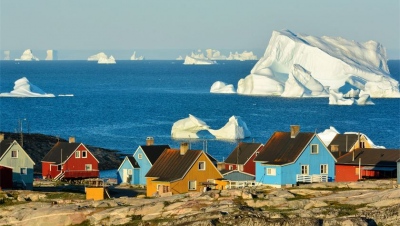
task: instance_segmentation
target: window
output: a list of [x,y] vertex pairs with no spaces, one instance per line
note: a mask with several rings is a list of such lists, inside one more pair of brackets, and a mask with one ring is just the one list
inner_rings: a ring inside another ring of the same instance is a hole
[[196,190],[196,181],[189,181],[188,186],[190,187],[187,189],[192,190]]
[[128,175],[132,175],[132,169],[128,169],[127,172]]
[[27,168],[21,168],[20,170],[20,174],[23,175],[27,175]]
[[142,159],[142,154],[138,154],[138,159]]
[[328,165],[326,164],[321,164],[320,167],[320,174],[328,174]]
[[276,169],[274,168],[266,168],[266,175],[275,176],[276,174]]
[[201,170],[205,170],[206,167],[204,166],[206,166],[204,161],[200,161],[199,163],[198,161],[198,169]]
[[239,171],[243,171],[243,165],[237,165],[238,172]]
[[311,154],[318,154],[318,144],[312,144],[311,147]]
[[87,158],[87,151],[82,151],[82,158]]
[[92,164],[85,164],[85,170],[87,171],[91,171],[92,169]]
[[339,145],[331,145],[331,152],[338,152],[339,150]]
[[229,170],[233,170],[233,166],[231,165],[229,165]]
[[307,165],[301,165],[301,174],[304,175],[308,175],[309,173],[309,166]]
[[60,164],[61,165],[57,165],[57,170],[60,171],[62,170],[62,165]]
[[80,158],[80,153],[81,152],[77,151],[75,153],[75,158]]
[[11,157],[14,158],[18,158],[18,151],[16,150],[12,150],[11,153]]
[[359,148],[365,148],[365,141],[364,143],[363,141],[359,143]]

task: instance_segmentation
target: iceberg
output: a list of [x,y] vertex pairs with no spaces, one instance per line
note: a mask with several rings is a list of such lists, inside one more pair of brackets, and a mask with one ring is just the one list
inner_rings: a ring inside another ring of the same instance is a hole
[[329,129],[325,129],[323,132],[319,133],[318,132],[318,136],[325,145],[326,146],[328,146],[332,141],[337,134],[341,134],[332,126],[331,125]]
[[214,61],[208,60],[203,57],[204,58],[197,58],[189,56],[186,56],[183,64],[186,65],[209,65],[216,64],[216,62]]
[[2,59],[6,60],[10,60],[10,51],[9,50],[5,50],[4,53],[4,58]]
[[19,59],[14,59],[17,61],[33,61],[31,60],[39,61],[39,59],[33,55],[32,51],[30,49],[26,49],[28,50],[25,50]]
[[15,81],[14,89],[9,93],[0,93],[0,97],[55,97],[55,95],[53,94],[48,94],[46,93],[38,87],[30,83],[26,77],[21,78]]
[[242,53],[238,53],[237,51],[234,53],[230,52],[229,56],[225,59],[228,60],[237,60],[241,61],[250,60],[256,60],[258,59],[256,55],[254,55],[252,51],[249,52],[245,51]]
[[108,58],[106,54],[104,52],[100,52],[100,53],[93,55],[88,58],[88,61],[99,61],[99,59],[104,58]]
[[144,57],[142,56],[136,57],[136,52],[135,50],[133,54],[130,59],[131,60],[144,60]]
[[207,57],[208,59],[213,60],[226,60],[226,56],[223,55],[219,52],[221,51],[210,49],[206,49]]
[[[288,30],[282,31],[274,31],[264,54],[251,70],[249,75],[239,80],[237,93],[247,95],[284,95],[289,96],[293,95],[298,96],[300,91],[305,87],[299,84],[293,72],[294,68],[302,68],[308,72],[308,80],[317,82],[330,89],[339,89],[347,83],[352,85],[368,94],[373,98],[384,97],[400,97],[399,86],[399,82],[391,78],[387,64],[386,50],[382,45],[374,41],[370,41],[363,43],[347,40],[340,37],[317,37],[299,34],[295,34]],[[297,90],[292,93],[288,91],[285,92],[285,85],[294,85]],[[321,91],[321,95],[326,96],[325,92]],[[286,84],[287,79],[291,80]]]
[[232,84],[227,84],[221,81],[217,81],[215,82],[214,82],[210,89],[210,92],[213,93],[236,93]]
[[180,56],[175,59],[177,60],[184,60],[182,56]]
[[230,117],[227,123],[220,129],[216,130],[210,129],[208,130],[211,134],[215,136],[216,139],[243,139],[247,137],[251,136],[251,132],[249,131],[245,122],[241,120],[242,119],[238,116],[234,116]]
[[197,134],[197,132],[201,131],[202,130],[207,130],[210,128],[209,127],[206,123],[201,120],[190,114],[189,113],[189,117],[179,120],[173,124],[171,132],[171,136],[174,138],[199,138]]
[[337,90],[330,90],[329,95],[329,105],[374,105],[374,104],[371,99],[369,94],[362,91],[361,92],[358,99],[354,98],[355,97],[345,98],[345,95]]
[[98,60],[98,64],[116,64],[115,58],[111,55],[109,58],[105,57],[103,57]]
[[57,52],[56,50],[47,50],[47,55],[45,59],[46,60],[56,60],[58,59]]

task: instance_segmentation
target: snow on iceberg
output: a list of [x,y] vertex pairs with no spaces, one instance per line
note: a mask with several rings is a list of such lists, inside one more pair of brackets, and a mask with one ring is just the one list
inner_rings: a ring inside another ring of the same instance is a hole
[[33,61],[31,60],[39,61],[39,59],[33,55],[32,51],[30,50],[32,49],[28,49],[26,50],[25,50],[19,59],[14,59],[17,61]]
[[214,82],[210,89],[210,92],[213,93],[236,93],[233,85],[231,84],[227,84],[221,81],[218,81]]
[[345,95],[337,90],[330,90],[329,95],[329,105],[355,105],[353,104],[360,105],[374,105],[374,103],[372,102],[369,94],[362,91],[361,92],[358,99],[352,98],[354,97],[349,98],[345,98]]
[[234,53],[230,52],[230,55],[225,59],[228,60],[237,60],[241,61],[250,60],[256,60],[258,59],[256,55],[254,55],[252,51],[248,52],[247,51],[243,51],[243,53],[234,52],[236,53]]
[[115,58],[111,55],[108,59],[106,55],[106,57],[103,57],[98,60],[98,64],[116,64]]
[[100,52],[100,53],[93,55],[88,58],[88,61],[99,61],[99,59],[104,58],[108,58],[106,54],[104,52]]
[[14,89],[9,93],[0,93],[0,97],[55,97],[55,95],[53,94],[48,94],[46,93],[38,87],[29,82],[27,78],[25,77],[22,78],[15,81]]
[[189,117],[179,120],[173,124],[172,128],[171,133],[172,138],[199,138],[197,134],[197,132],[201,131],[202,130],[207,130],[210,128],[209,127],[206,123],[201,120],[190,114],[189,113]]
[[209,65],[216,64],[216,62],[214,61],[209,60],[205,58],[197,58],[189,56],[186,56],[183,64],[186,65]]
[[387,64],[386,50],[382,45],[374,41],[370,41],[363,43],[348,40],[338,37],[317,37],[299,34],[295,34],[288,30],[282,31],[274,31],[264,55],[255,65],[248,76],[238,81],[238,93],[248,95],[283,95],[285,83],[288,79],[290,71],[296,63],[307,71],[314,80],[331,89],[338,89],[345,85],[346,82],[354,82],[353,85],[367,93],[372,97],[400,97],[399,86],[399,82],[391,78]]
[[337,134],[341,134],[333,127],[331,125],[329,129],[325,129],[323,132],[319,133],[318,134],[318,135],[321,140],[325,145],[326,146],[328,146],[332,141]]
[[234,116],[230,117],[228,122],[222,128],[217,130],[209,129],[208,131],[218,139],[243,139],[247,137],[251,136],[251,132],[249,131],[245,122],[241,120],[242,119],[238,116]]

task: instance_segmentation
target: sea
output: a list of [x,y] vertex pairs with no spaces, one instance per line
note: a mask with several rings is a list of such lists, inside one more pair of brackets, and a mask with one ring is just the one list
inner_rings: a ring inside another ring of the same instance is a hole
[[[392,148],[400,148],[400,98],[373,98],[375,105],[359,106],[331,106],[327,98],[290,98],[209,93],[213,82],[220,81],[237,86],[238,80],[248,75],[257,61],[220,61],[214,65],[183,65],[183,61],[169,60],[119,61],[115,64],[97,64],[97,62],[64,60],[65,61],[0,61],[0,92],[11,92],[16,80],[25,77],[32,83],[47,93],[54,93],[56,98],[0,98],[0,131],[9,132],[40,133],[64,138],[75,137],[77,142],[109,149],[117,150],[126,155],[132,155],[139,145],[144,145],[147,137],[154,137],[154,144],[167,144],[174,148],[178,148],[181,142],[189,142],[191,149],[204,150],[220,161],[224,160],[240,141],[266,143],[271,135],[276,131],[289,131],[291,125],[300,125],[300,131],[321,133],[332,126],[341,133],[348,132],[358,132],[366,134],[376,145]],[[215,140],[206,134],[202,134],[203,139],[171,139],[171,130],[174,122],[189,117],[189,113],[203,121],[212,129],[218,129],[224,126],[231,116],[239,116],[251,132],[251,136],[242,140]],[[388,64],[392,77],[399,81],[400,75],[400,60],[390,60]],[[101,177],[115,177],[115,170],[101,172]]]

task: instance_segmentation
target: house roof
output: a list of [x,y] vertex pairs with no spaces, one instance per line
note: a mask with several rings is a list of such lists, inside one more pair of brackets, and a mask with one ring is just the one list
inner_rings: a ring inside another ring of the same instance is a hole
[[170,148],[169,145],[142,145],[140,146],[143,151],[149,160],[152,165],[154,164],[159,157],[163,152],[165,149],[169,149]]
[[250,176],[255,176],[255,175],[241,171],[235,170],[228,170],[222,169],[224,170],[220,170],[220,173],[224,176],[229,175],[227,174],[235,173],[242,174]]
[[[400,149],[388,149],[366,148],[360,148],[362,149],[357,149],[344,155],[337,159],[337,164],[358,165],[361,157],[361,166],[396,166],[397,162],[400,157]],[[353,153],[354,155],[354,161],[353,158]]]
[[128,161],[129,161],[134,168],[140,168],[140,167],[138,163],[134,157],[132,156],[127,156]]
[[188,171],[193,165],[203,152],[204,151],[198,150],[189,150],[182,156],[179,149],[166,149],[157,160],[150,169],[146,175],[146,177],[157,177],[159,181],[168,181],[172,182],[183,178]]
[[68,159],[71,154],[76,150],[81,143],[76,143],[62,142],[58,141],[53,147],[45,156],[42,160],[42,162],[54,162],[55,164],[59,164],[64,161]]
[[6,140],[2,140],[0,143],[0,160],[1,158],[9,148],[10,146],[14,141],[15,140],[9,139],[4,139]]
[[258,149],[262,144],[260,143],[250,143],[240,142],[227,158],[225,161],[225,163],[237,164],[245,164],[248,160]]
[[[356,134],[337,134],[328,146],[328,150],[331,151],[332,155],[336,158],[340,157],[338,156],[341,155],[342,155],[350,151],[351,149],[356,143],[358,139],[358,135]],[[338,147],[338,151],[336,151],[332,152],[332,145],[337,145]],[[340,155],[339,153],[340,151]]]
[[280,165],[289,163],[294,162],[314,136],[316,133],[311,133],[301,132],[297,134],[295,138],[291,138],[291,132],[274,132],[274,133],[261,150],[257,156],[254,161],[261,161],[267,164]]

